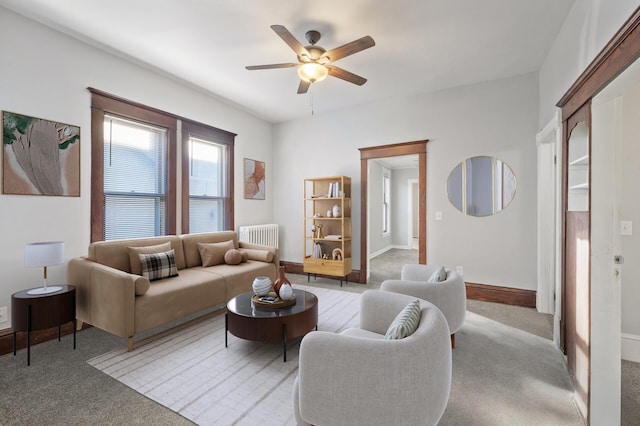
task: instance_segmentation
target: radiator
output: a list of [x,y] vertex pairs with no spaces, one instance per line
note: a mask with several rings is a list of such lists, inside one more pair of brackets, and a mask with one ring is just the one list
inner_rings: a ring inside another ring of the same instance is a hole
[[266,224],[262,225],[239,226],[239,241],[252,243],[275,247],[278,248],[279,233],[278,224]]

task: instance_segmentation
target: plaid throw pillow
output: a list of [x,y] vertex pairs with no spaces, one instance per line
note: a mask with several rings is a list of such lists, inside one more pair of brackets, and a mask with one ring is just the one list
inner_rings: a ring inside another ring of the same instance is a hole
[[173,277],[178,275],[175,259],[175,253],[173,249],[166,252],[159,253],[141,254],[138,255],[140,260],[142,275],[152,281],[159,280],[164,278]]

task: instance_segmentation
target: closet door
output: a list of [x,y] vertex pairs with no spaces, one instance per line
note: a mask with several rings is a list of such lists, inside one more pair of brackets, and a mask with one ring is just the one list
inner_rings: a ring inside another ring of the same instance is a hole
[[591,150],[590,135],[590,101],[565,122],[566,133],[564,152],[565,170],[564,177],[565,189],[564,193],[565,217],[563,307],[562,317],[563,323],[563,348],[566,354],[568,369],[573,378],[576,391],[576,402],[584,417],[588,418],[590,385],[590,340],[591,335],[590,322],[590,157]]

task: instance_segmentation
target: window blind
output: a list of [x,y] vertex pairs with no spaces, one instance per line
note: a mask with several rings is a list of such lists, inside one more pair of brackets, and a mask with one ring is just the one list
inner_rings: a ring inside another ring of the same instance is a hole
[[166,179],[167,149],[167,129],[148,125],[143,123],[105,114],[104,125],[104,240],[157,236],[166,234],[166,207],[167,185]]
[[226,193],[225,171],[226,145],[220,144],[195,137],[189,137],[189,233],[217,231],[224,230],[224,222],[225,203],[228,202]]

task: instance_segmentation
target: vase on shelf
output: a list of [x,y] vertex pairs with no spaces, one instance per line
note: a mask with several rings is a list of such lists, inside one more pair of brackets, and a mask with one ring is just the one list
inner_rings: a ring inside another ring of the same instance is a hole
[[341,217],[341,209],[339,205],[337,204],[336,203],[333,207],[332,211],[333,217],[337,218]]
[[285,267],[280,265],[279,270],[279,276],[276,280],[273,286],[276,293],[279,294],[280,289],[283,284],[287,284],[291,287],[291,282],[286,278],[285,273]]

